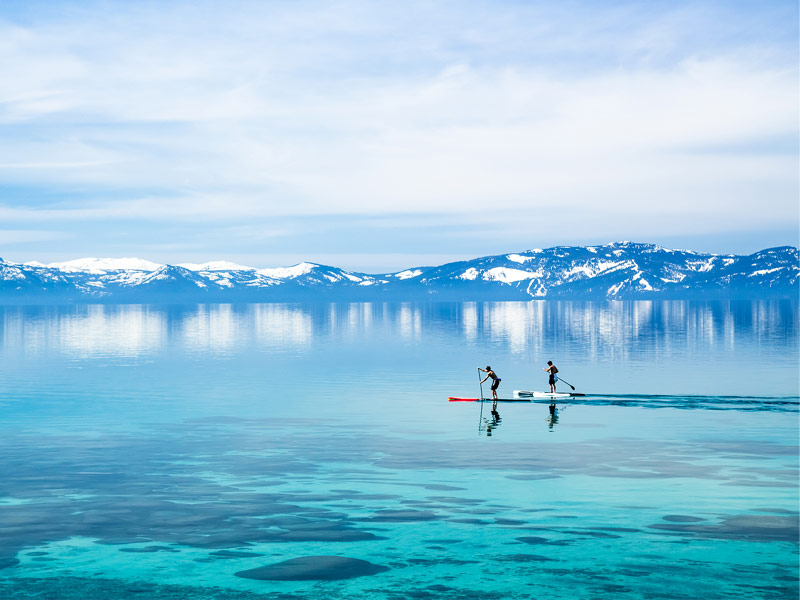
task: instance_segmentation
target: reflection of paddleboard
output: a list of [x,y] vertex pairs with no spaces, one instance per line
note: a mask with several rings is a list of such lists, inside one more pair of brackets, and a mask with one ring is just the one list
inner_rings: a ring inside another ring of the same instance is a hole
[[586,396],[582,393],[563,393],[555,392],[557,393],[534,391],[530,391],[514,390],[513,394],[514,398],[524,399],[525,398],[551,398],[555,399],[559,398],[580,397]]

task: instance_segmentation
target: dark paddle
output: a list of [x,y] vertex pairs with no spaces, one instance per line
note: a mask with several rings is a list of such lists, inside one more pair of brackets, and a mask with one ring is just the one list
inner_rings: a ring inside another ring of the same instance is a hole
[[557,382],[562,382],[569,386],[573,391],[575,391],[575,387],[569,383],[565,381],[560,377],[557,377]]

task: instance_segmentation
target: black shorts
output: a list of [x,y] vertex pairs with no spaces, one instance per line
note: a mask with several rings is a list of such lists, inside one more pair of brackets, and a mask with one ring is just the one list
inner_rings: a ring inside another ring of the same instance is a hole
[[491,390],[494,391],[498,388],[501,381],[501,380],[502,379],[498,378],[494,380],[491,386]]
[[555,385],[556,381],[555,375],[551,374],[549,378],[549,384],[551,385]]

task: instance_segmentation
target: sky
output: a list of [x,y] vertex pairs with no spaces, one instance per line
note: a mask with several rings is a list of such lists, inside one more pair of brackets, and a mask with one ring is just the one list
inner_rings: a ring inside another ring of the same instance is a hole
[[634,2],[485,0],[378,2],[352,1],[116,1],[0,0],[0,255],[4,260],[49,262],[84,257],[137,257],[163,263],[229,260],[256,267],[289,265],[306,260],[367,272],[385,272],[531,248],[631,240],[700,251],[746,253],[777,245],[798,245],[798,98],[798,7],[796,1],[643,1]]

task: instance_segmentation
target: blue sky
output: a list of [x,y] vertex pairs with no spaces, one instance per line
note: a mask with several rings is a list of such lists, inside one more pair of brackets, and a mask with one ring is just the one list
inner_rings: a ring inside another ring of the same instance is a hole
[[259,267],[309,260],[374,272],[536,247],[632,240],[707,251],[744,253],[770,246],[798,243],[798,13],[796,2],[400,2],[9,2],[0,0],[0,255],[7,260],[46,262],[88,256],[136,256],[159,262],[199,262],[221,258]]

